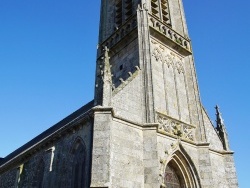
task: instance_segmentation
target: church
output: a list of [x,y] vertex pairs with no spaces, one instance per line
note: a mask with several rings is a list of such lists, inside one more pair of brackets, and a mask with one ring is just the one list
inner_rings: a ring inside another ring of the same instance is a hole
[[216,126],[213,125],[201,102],[193,58],[193,52],[185,18],[182,0],[102,0],[99,33],[99,42],[96,61],[95,94],[94,99],[4,158],[0,158],[0,188],[128,188],[238,188],[238,183],[233,154],[230,148],[228,135],[218,106],[216,106]]

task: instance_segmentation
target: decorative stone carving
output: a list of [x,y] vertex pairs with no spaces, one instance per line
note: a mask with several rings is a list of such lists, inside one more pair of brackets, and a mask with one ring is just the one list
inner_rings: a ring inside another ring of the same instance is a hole
[[167,164],[169,161],[169,159],[174,152],[174,151],[179,150],[180,150],[180,142],[181,142],[178,138],[177,140],[174,144],[173,142],[170,147],[165,149],[164,155],[162,155],[159,162],[160,162],[159,176],[161,185],[160,187],[163,188],[167,187],[164,183],[165,173],[165,169],[167,165]]
[[163,63],[163,57],[161,51],[156,47],[154,50],[153,54],[152,55],[154,58],[155,56],[156,61],[162,61]]
[[184,73],[184,69],[182,63],[180,61],[176,61],[175,66],[179,74],[182,73]]
[[[171,66],[177,70],[179,74],[182,73],[184,73],[184,69],[183,65],[182,58],[178,56],[171,52],[168,54],[164,56],[161,51],[165,51],[163,50],[163,46],[160,45],[161,50],[157,47],[154,48],[152,55],[158,63],[158,61],[165,63],[169,67]],[[155,41],[153,43],[153,39],[152,42],[153,44]]]
[[160,113],[157,113],[157,122],[159,123],[158,130],[160,132],[167,135],[178,137],[178,138],[187,140],[191,141],[195,141],[194,133],[195,129],[195,127],[191,125],[187,124],[183,122],[168,116]]
[[175,47],[175,49],[181,53],[186,56],[191,54],[190,41],[189,39],[184,37],[175,31],[165,23],[162,22],[156,19],[154,16],[150,15],[149,16],[149,26],[163,35],[168,39],[170,43],[177,45],[179,47]]
[[102,58],[103,60],[102,65],[100,67],[104,69],[101,69],[101,74],[103,82],[107,81],[108,82],[112,84],[112,80],[111,67],[109,60],[110,58],[108,54],[109,52],[109,50],[106,46],[104,49],[104,57]]
[[168,67],[168,69],[171,65],[173,68],[174,64],[174,60],[172,56],[168,54],[166,57],[166,60],[165,58],[164,63],[166,63]]
[[102,65],[103,63],[103,70],[102,68],[101,73],[103,84],[103,90],[102,105],[105,106],[105,105],[108,106],[111,104],[112,89],[113,87],[112,78],[111,67],[109,59],[110,59],[109,54],[109,50],[106,46],[105,48],[104,55]]
[[116,45],[117,43],[121,41],[124,37],[135,29],[137,25],[137,17],[135,16],[133,16],[128,20],[121,26],[117,29],[116,30],[107,40],[102,43],[102,48],[105,48],[106,45],[109,49]]

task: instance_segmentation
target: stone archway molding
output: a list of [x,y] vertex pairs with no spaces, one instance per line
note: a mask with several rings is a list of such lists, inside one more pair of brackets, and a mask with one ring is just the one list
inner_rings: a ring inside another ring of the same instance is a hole
[[200,188],[201,186],[200,179],[198,173],[194,164],[191,158],[185,150],[183,146],[182,145],[180,140],[179,141],[178,139],[176,143],[171,145],[171,150],[167,151],[165,157],[160,161],[162,165],[161,174],[160,173],[161,179],[161,188],[166,188],[165,175],[166,167],[169,166],[174,169],[174,170],[178,177],[181,185],[181,187],[188,188]]

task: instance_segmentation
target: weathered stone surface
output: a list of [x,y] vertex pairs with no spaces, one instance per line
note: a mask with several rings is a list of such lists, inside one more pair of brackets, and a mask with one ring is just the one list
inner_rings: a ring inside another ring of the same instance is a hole
[[11,169],[1,173],[0,178],[0,188],[19,187],[37,187],[41,186],[46,187],[59,187],[65,187],[65,188],[74,186],[74,179],[70,178],[74,175],[74,148],[78,147],[79,144],[83,144],[84,148],[82,161],[85,165],[84,170],[82,173],[86,178],[84,182],[84,186],[87,187],[89,183],[90,173],[89,175],[90,168],[91,152],[91,133],[90,131],[92,126],[90,122],[83,124],[81,129],[69,133],[62,138],[55,142],[50,144],[48,147],[41,149],[25,159],[18,159],[19,161]]
[[102,2],[99,46],[97,58],[95,93],[95,100],[91,102],[42,134],[7,157],[0,161],[0,188],[25,187],[68,188],[72,187],[115,188],[152,188],[174,186],[178,187],[213,188],[234,188],[238,187],[237,177],[232,153],[228,147],[223,147],[223,143],[228,143],[227,139],[223,138],[217,133],[204,109],[201,104],[192,53],[191,43],[188,35],[182,1],[172,0],[111,0]]

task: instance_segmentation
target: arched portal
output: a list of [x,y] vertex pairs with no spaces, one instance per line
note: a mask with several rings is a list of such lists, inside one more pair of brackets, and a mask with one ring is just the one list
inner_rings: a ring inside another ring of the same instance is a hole
[[189,156],[185,151],[181,145],[179,145],[178,149],[175,150],[168,158],[165,165],[164,174],[163,184],[162,187],[186,188],[199,188],[201,187],[199,177],[196,169],[194,165],[194,164]]
[[165,175],[164,180],[166,187],[182,188],[181,187],[180,178],[178,176],[175,171],[175,169],[174,169],[169,165],[167,165],[165,171]]

